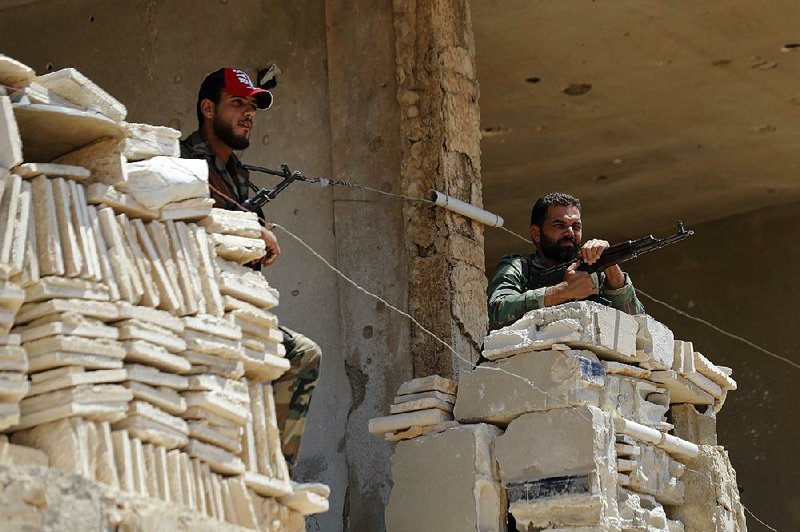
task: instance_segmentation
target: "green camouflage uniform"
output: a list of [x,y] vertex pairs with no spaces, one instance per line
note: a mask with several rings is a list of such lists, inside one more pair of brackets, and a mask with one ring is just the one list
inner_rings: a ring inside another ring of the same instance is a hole
[[[536,253],[529,255],[510,255],[502,258],[487,291],[489,317],[491,329],[497,329],[512,324],[528,311],[545,307],[544,300],[546,287],[535,288],[538,274],[547,268]],[[600,287],[599,295],[611,301],[612,307],[630,314],[643,314],[645,310],[638,298],[629,277],[625,273],[625,283],[621,288],[615,289],[608,288],[605,283],[605,274],[601,272],[592,274],[595,285]]]
[[[284,338],[283,343],[286,350],[286,357],[290,362],[290,369],[273,383],[274,396],[283,452],[290,466],[296,461],[313,391],[318,379],[321,351],[318,345],[308,338],[301,334],[281,326]],[[181,157],[185,158],[204,159],[209,163],[209,180],[214,186],[241,204],[247,199],[252,188],[249,173],[233,153],[227,163],[223,165],[197,130],[181,142]],[[215,207],[231,210],[240,210],[238,206],[211,190],[211,197],[215,199]],[[263,212],[258,211],[259,219],[264,219]],[[260,263],[254,263],[254,269],[260,269]]]

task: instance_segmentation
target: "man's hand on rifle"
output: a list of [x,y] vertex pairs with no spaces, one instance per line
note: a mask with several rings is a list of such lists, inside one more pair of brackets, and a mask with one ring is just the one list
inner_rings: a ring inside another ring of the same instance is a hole
[[[590,265],[596,262],[602,254],[610,245],[608,241],[597,239],[593,239],[586,242],[582,247],[579,253],[580,258],[586,263]],[[625,282],[624,274],[618,265],[614,265],[603,270],[606,275],[606,279],[605,283],[608,288],[613,289],[621,288]]]
[[280,248],[276,237],[271,229],[273,225],[269,224],[269,228],[265,227],[262,227],[261,234],[261,238],[265,243],[267,252],[265,256],[261,261],[261,266],[269,266],[275,262],[280,254]]
[[547,288],[545,292],[544,302],[546,306],[554,306],[568,301],[577,300],[581,300],[598,293],[598,287],[595,285],[591,275],[584,271],[575,270],[580,263],[575,262],[565,271],[563,281],[556,285]]

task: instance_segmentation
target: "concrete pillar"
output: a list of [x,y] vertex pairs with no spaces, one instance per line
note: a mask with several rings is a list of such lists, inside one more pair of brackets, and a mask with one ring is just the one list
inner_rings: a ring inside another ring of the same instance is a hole
[[[431,188],[481,207],[479,90],[476,75],[474,42],[468,2],[464,0],[394,0],[397,66],[397,93],[401,116],[400,122],[402,158],[400,169],[403,193],[413,197],[426,197]],[[476,362],[488,324],[485,303],[486,282],[483,255],[483,228],[480,224],[422,202],[407,202],[404,207],[405,237],[409,279],[408,307],[411,314],[468,360]],[[411,351],[414,377],[436,374],[451,376],[470,365],[418,328],[411,328]]]

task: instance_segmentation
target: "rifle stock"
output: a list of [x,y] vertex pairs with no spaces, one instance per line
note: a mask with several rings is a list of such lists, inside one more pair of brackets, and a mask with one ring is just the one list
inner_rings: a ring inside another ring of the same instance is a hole
[[682,222],[678,220],[676,233],[665,238],[659,239],[649,235],[636,240],[630,240],[611,246],[604,251],[596,262],[590,265],[584,263],[579,259],[563,263],[544,270],[537,277],[537,284],[529,288],[537,288],[555,285],[562,281],[565,271],[574,263],[579,263],[577,269],[591,274],[632,259],[649,252],[678,242],[694,234],[693,230],[686,230]]

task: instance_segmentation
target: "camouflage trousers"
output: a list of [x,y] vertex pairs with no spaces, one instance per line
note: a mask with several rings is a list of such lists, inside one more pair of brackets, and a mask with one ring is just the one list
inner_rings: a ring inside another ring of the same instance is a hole
[[285,327],[279,326],[284,335],[283,343],[286,349],[286,357],[290,363],[290,369],[273,383],[277,420],[280,433],[283,453],[290,467],[296,462],[313,391],[318,381],[321,350],[315,342],[303,335]]

